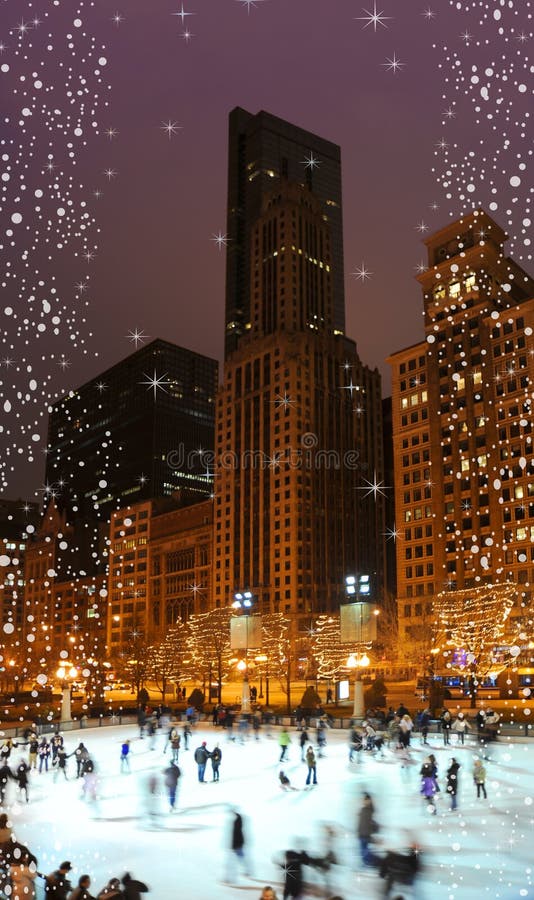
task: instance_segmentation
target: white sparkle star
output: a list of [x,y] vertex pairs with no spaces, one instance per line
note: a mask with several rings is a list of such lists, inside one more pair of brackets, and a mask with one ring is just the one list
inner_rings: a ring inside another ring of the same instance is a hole
[[526,33],[522,31],[521,33],[516,36],[516,41],[517,39],[520,43],[524,43],[530,39],[531,35],[527,34]]
[[182,3],[180,11],[172,13],[173,16],[178,16],[181,20],[183,26],[184,23],[184,17],[194,15],[194,13],[184,11],[183,3]]
[[6,45],[2,42],[0,42],[0,53],[2,53],[7,49],[7,45]]
[[420,261],[414,268],[418,274],[421,274],[428,270],[428,266],[423,262],[425,261]]
[[182,126],[180,126],[175,122],[169,120],[166,122],[162,122],[161,129],[165,131],[169,139],[170,140],[173,135],[177,134],[179,130],[182,130]]
[[17,30],[20,36],[24,36],[29,28],[29,24],[24,22],[24,20],[20,20],[22,21],[16,26],[16,30]]
[[189,585],[189,590],[195,595],[202,592],[202,586],[197,584],[196,582],[193,583]]
[[100,383],[97,383],[96,387],[100,394],[104,392],[103,391],[107,390],[108,385],[103,382],[98,382]]
[[352,369],[353,367],[351,363],[347,360],[345,360],[345,362],[339,367],[342,369],[346,371],[348,371]]
[[79,282],[75,284],[75,286],[76,290],[80,293],[82,293],[88,288],[88,284],[85,282]]
[[7,369],[12,365],[14,361],[10,358],[6,357],[1,361],[0,365],[5,365],[6,369]]
[[397,73],[397,71],[402,71],[406,63],[400,61],[396,56],[395,51],[392,58],[386,58],[386,62],[382,64],[386,69],[386,71],[392,71],[393,73]]
[[118,130],[110,127],[106,130],[106,134],[110,140],[112,139],[118,134]]
[[433,211],[435,212],[436,211],[439,209],[439,205],[438,203],[434,201],[434,202],[430,204],[429,208]]
[[360,392],[361,388],[359,385],[355,385],[352,380],[352,374],[350,377],[349,384],[340,386],[340,389],[344,390],[348,390],[350,392],[350,396],[352,400],[353,392]]
[[62,358],[58,363],[58,364],[62,369],[64,372],[71,365],[70,361],[63,357]]
[[463,32],[460,36],[467,46],[472,39],[472,35],[466,30],[467,31]]
[[365,411],[365,407],[359,405],[353,408],[353,413],[354,413],[360,418],[363,414]]
[[450,105],[447,110],[445,110],[443,114],[446,118],[451,119],[456,117],[456,113],[453,108]]
[[152,377],[145,373],[146,381],[140,382],[142,384],[147,385],[147,390],[153,389],[154,401],[156,400],[157,390],[160,389],[166,393],[165,386],[171,383],[170,381],[165,379],[167,373],[161,376],[157,376],[156,370],[154,368],[154,373]]
[[274,470],[280,467],[281,452],[277,452],[272,456],[268,458],[268,469]]
[[195,35],[190,32],[190,31],[186,29],[182,34],[182,38],[187,42],[185,43],[189,43],[190,39]]
[[310,168],[313,172],[313,169],[319,167],[321,164],[320,160],[314,156],[311,150],[309,156],[304,159],[301,163],[306,168]]
[[442,151],[447,150],[449,146],[449,144],[445,141],[446,140],[442,137],[439,142],[436,143],[436,148]]
[[211,240],[217,244],[219,251],[225,246],[227,246],[230,239],[225,232],[224,235],[220,230],[217,235],[213,233]]
[[373,482],[368,481],[367,479],[363,479],[365,483],[364,487],[359,487],[358,490],[365,491],[364,498],[372,495],[375,501],[379,495],[384,497],[386,496],[385,491],[389,489],[389,486],[384,485],[383,481],[378,482],[375,469]]
[[351,273],[352,276],[364,283],[367,278],[368,281],[372,277],[373,273],[365,268],[365,264],[363,261],[360,267],[356,267],[355,271]]
[[416,230],[420,232],[421,233],[428,231],[428,226],[423,222],[425,221],[422,221],[415,226]]
[[109,168],[105,170],[104,171],[104,175],[110,180],[114,177],[115,177],[117,173],[114,169]]
[[121,13],[117,12],[112,16],[112,20],[117,27],[124,19],[124,18]]
[[394,523],[393,528],[387,528],[385,533],[383,533],[387,540],[392,540],[396,543],[397,538],[402,539],[402,535],[400,531],[396,527],[396,523]]
[[420,14],[426,18],[428,22],[429,21],[433,20],[436,16],[436,12],[434,11],[429,7]]
[[139,343],[143,343],[149,336],[144,333],[144,330],[140,330],[136,328],[136,329],[129,331],[125,337],[133,343],[137,349]]
[[283,395],[276,395],[276,396],[273,402],[276,407],[282,407],[285,409],[289,408],[295,405],[295,401],[285,391]]
[[377,9],[375,0],[372,12],[364,8],[363,11],[367,15],[362,17],[355,17],[356,20],[363,21],[366,23],[363,27],[365,29],[372,25],[375,33],[376,33],[378,24],[379,25],[387,29],[386,21],[391,19],[393,17],[385,16],[382,11],[378,12]]
[[93,193],[96,199],[100,199],[103,194],[103,192],[99,190],[95,190]]
[[237,2],[241,2],[247,9],[247,13],[250,14],[250,10],[251,6],[256,8],[258,3],[264,1],[262,0],[237,0]]
[[92,261],[93,259],[95,254],[91,251],[87,250],[83,255],[87,262],[88,263]]
[[138,483],[142,486],[146,483],[148,482],[148,477],[143,474],[145,473],[141,473],[137,478]]
[[47,170],[51,173],[56,167],[57,166],[50,161],[46,164],[46,166]]

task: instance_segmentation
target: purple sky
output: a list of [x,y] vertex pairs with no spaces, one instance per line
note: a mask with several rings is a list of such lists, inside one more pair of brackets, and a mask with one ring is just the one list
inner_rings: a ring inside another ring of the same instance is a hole
[[[89,0],[4,0],[0,9],[0,38],[7,46],[0,59],[12,67],[4,76],[10,122],[5,132],[17,139],[16,119],[22,103],[13,72],[39,70],[40,59],[61,58],[67,33],[91,32],[106,49],[105,77],[110,86],[108,110],[98,104],[98,129],[116,128],[116,137],[92,134],[77,156],[76,178],[100,229],[92,262],[57,254],[48,260],[35,254],[41,271],[54,272],[69,305],[75,305],[73,285],[90,274],[88,324],[83,327],[86,352],[74,347],[66,332],[53,339],[48,333],[24,346],[4,316],[0,356],[34,362],[48,393],[68,391],[133,350],[125,337],[134,328],[222,359],[225,253],[218,250],[212,235],[226,231],[227,113],[238,104],[255,113],[262,108],[340,144],[342,150],[347,327],[365,363],[382,369],[385,395],[389,391],[388,354],[422,338],[421,292],[414,278],[416,264],[425,258],[418,222],[435,231],[473,202],[488,205],[497,188],[499,203],[494,215],[519,241],[518,208],[508,181],[520,134],[512,134],[511,146],[500,150],[507,123],[496,122],[475,111],[480,86],[470,83],[472,61],[483,71],[506,54],[520,68],[530,45],[531,0],[455,3],[439,0],[341,0],[258,0],[249,8],[240,0],[186,0],[182,25],[178,0],[99,0],[94,10]],[[15,394],[22,365],[0,368],[1,397]],[[531,86],[524,94],[510,76],[510,98],[523,115],[531,100]],[[28,481],[25,466],[17,462],[5,493],[12,495]],[[27,158],[29,186],[39,183],[44,147],[41,140],[41,157]],[[449,200],[437,176],[444,178],[447,157],[456,183]],[[4,288],[1,305],[23,303],[9,283]],[[363,264],[373,275],[363,282],[350,274]],[[10,445],[25,445],[11,418]],[[169,138],[161,126],[167,120],[182,128]],[[473,175],[477,188],[462,203],[463,190]],[[36,455],[31,479],[41,481],[41,459]],[[47,51],[45,31],[54,34],[54,51]],[[23,21],[31,23],[23,38],[14,29]],[[375,10],[384,17],[374,25],[365,18]],[[522,139],[531,143],[532,129],[527,120]],[[491,71],[495,96],[504,86]],[[402,62],[399,72],[390,71],[388,59]],[[1,210],[8,224],[13,207],[7,203]],[[60,355],[70,363],[63,371],[57,366]],[[103,173],[109,168],[118,173],[109,181]],[[503,8],[503,21],[495,20],[495,11]],[[452,100],[454,115],[443,117]],[[37,110],[29,122],[39,128]],[[72,28],[73,19],[79,15],[82,25]],[[449,146],[436,150],[442,138]]]

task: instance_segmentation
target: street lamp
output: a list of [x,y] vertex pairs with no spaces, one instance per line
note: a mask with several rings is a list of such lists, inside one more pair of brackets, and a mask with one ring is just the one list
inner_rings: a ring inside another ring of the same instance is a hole
[[71,686],[68,679],[73,680],[77,677],[78,673],[77,669],[68,662],[62,662],[56,672],[56,676],[61,682],[62,699],[61,703],[60,722],[67,722],[71,721]]
[[248,675],[248,658],[249,636],[249,618],[254,599],[252,592],[246,590],[244,591],[237,591],[234,595],[232,606],[236,612],[240,612],[245,618],[245,636],[245,659],[238,663],[237,667],[243,674],[242,697],[241,708],[242,712],[250,712],[250,691]]
[[[268,656],[265,654],[261,654],[255,657],[255,661],[259,663],[265,663],[265,681],[266,697],[266,701],[267,707],[269,704],[269,684],[268,661]],[[259,698],[263,700],[263,675],[264,673],[262,668],[260,668],[260,681]]]
[[354,680],[354,695],[353,718],[362,718],[364,714],[364,708],[363,685],[360,675],[361,669],[369,666],[370,660],[366,654],[357,654],[352,653],[347,659],[346,666],[349,670],[353,670],[355,675]]

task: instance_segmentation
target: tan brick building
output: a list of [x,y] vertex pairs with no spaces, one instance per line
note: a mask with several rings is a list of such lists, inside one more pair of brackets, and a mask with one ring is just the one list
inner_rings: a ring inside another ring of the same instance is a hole
[[486,213],[477,211],[427,238],[428,269],[418,277],[423,291],[425,340],[391,355],[397,549],[397,586],[400,646],[415,663],[428,641],[432,619],[432,597],[441,591],[468,589],[490,583],[515,582],[518,586],[518,602],[513,612],[517,631],[530,603],[534,578],[534,483],[532,433],[532,406],[534,375],[534,280],[504,253],[505,233]]

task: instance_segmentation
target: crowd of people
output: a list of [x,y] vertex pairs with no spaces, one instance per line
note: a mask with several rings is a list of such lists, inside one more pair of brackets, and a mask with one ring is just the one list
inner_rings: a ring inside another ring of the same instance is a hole
[[37,897],[36,880],[42,878],[45,898],[57,900],[141,900],[141,894],[149,892],[149,888],[145,883],[133,878],[128,871],[120,879],[113,876],[97,894],[92,893],[92,880],[89,874],[80,875],[74,887],[69,875],[73,867],[69,860],[61,862],[58,868],[47,874],[39,872],[37,857],[24,845],[18,841],[13,833],[11,824],[7,814],[3,813],[0,816],[0,895],[11,900],[33,900]]

